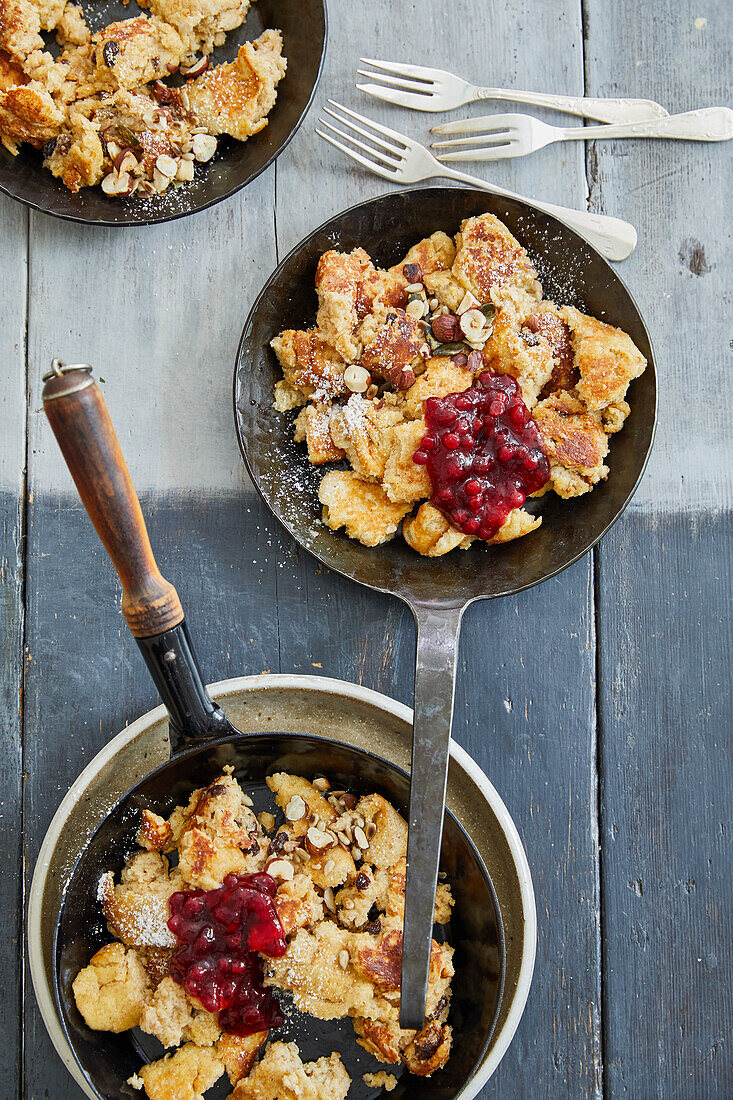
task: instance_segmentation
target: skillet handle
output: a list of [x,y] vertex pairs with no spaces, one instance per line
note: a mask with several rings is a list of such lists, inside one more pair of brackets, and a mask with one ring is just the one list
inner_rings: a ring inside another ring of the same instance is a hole
[[175,587],[162,577],[155,561],[138,499],[102,394],[87,367],[64,368],[58,364],[45,382],[42,394],[44,409],[88,514],[115,567],[123,587],[122,611],[134,638],[145,638],[160,634],[180,624],[185,616]]
[[220,707],[209,697],[184,619],[182,607],[175,587],[162,577],[155,562],[140,505],[102,394],[86,365],[69,367],[55,359],[52,372],[44,378],[43,399],[44,409],[86,509],[116,569],[123,586],[122,610],[170,717],[172,751],[197,741],[230,736],[236,733]]
[[463,607],[437,609],[411,604],[417,628],[414,710],[405,907],[401,983],[400,1027],[419,1030],[424,1027],[434,908],[442,837],[459,634]]

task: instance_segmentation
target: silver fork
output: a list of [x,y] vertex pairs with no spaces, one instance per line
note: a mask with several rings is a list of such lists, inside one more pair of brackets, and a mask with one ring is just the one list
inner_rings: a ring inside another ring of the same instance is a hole
[[528,115],[514,114],[483,116],[450,123],[432,128],[432,134],[472,134],[473,136],[435,142],[430,146],[435,149],[460,148],[456,151],[443,154],[437,158],[441,161],[490,161],[526,155],[555,142],[570,140],[593,140],[601,138],[661,138],[703,141],[724,141],[733,137],[733,110],[723,107],[702,109],[647,122],[567,128],[551,126]]
[[[455,179],[471,184],[494,194],[524,202],[559,219],[585,237],[608,260],[619,261],[628,257],[637,245],[637,232],[631,224],[617,218],[542,202],[522,196],[441,164],[424,146],[398,132],[374,122],[330,99],[333,110],[324,106],[323,111],[347,130],[342,129],[321,118],[319,124],[342,138],[348,145],[320,129],[315,129],[318,135],[364,167],[393,183],[411,183],[435,177]],[[360,140],[355,134],[365,138],[370,144]]]
[[624,123],[666,117],[668,112],[659,104],[651,100],[635,99],[612,99],[555,95],[475,86],[447,71],[427,67],[361,58],[362,63],[384,70],[389,74],[359,69],[358,74],[370,78],[378,83],[357,84],[357,88],[385,101],[418,110],[435,112],[451,110],[477,100],[496,99],[545,107],[609,123]]

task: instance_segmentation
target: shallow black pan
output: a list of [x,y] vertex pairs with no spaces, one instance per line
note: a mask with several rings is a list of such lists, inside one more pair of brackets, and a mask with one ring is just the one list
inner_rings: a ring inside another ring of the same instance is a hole
[[[515,594],[555,575],[585,554],[621,515],[639,483],[651,448],[656,418],[656,378],[649,336],[633,298],[612,268],[591,245],[564,224],[524,203],[492,196],[483,191],[442,186],[394,192],[346,210],[318,228],[293,249],[267,281],[247,318],[239,347],[234,380],[235,419],[240,445],[250,476],[269,509],[290,535],[329,569],[376,590],[395,594],[410,606],[417,624],[417,646],[405,943],[402,978],[404,1012],[419,1005],[427,974],[432,901],[441,838],[435,808],[444,800],[460,621],[465,608],[475,600]],[[317,309],[314,279],[318,259],[326,249],[364,247],[379,266],[395,265],[413,243],[439,229],[454,234],[463,219],[488,211],[498,215],[526,248],[538,267],[546,296],[561,304],[573,304],[625,330],[648,360],[647,371],[629,389],[632,412],[622,432],[612,439],[609,480],[584,497],[562,502],[553,492],[527,506],[543,515],[543,527],[529,536],[504,546],[473,548],[434,559],[420,557],[400,538],[371,550],[321,524],[317,489],[324,471],[308,463],[304,448],[293,443],[292,419],[273,410],[273,386],[282,374],[268,342],[283,329],[312,327]],[[419,1026],[420,1008],[411,1018],[403,1013],[402,1026]]]
[[[109,939],[96,898],[99,876],[108,869],[118,875],[133,846],[143,807],[165,815],[229,763],[258,810],[274,808],[264,777],[276,770],[289,770],[312,778],[319,773],[356,792],[378,791],[404,810],[408,803],[409,779],[404,771],[383,758],[319,737],[285,732],[245,735],[236,730],[206,692],[175,588],[160,576],[151,549],[139,505],[102,397],[87,368],[66,368],[57,362],[43,390],[44,407],[86,507],[123,583],[123,611],[170,715],[172,759],[149,774],[115,804],[91,838],[74,867],[65,890],[55,932],[55,989],[60,1016],[69,1044],[92,1090],[103,1100],[140,1097],[126,1082],[144,1063],[164,1053],[157,1041],[136,1031],[117,1035],[89,1030],[74,1004],[72,981],[94,952]],[[455,1037],[453,1054],[446,1067],[429,1079],[417,1078],[390,1066],[400,1080],[392,1096],[400,1100],[452,1100],[471,1079],[487,1048],[499,1009],[505,969],[503,930],[496,895],[482,859],[457,819],[446,815],[441,864],[457,898],[449,935],[456,948],[454,994],[450,1017]],[[367,1100],[382,1094],[364,1083],[361,1074],[381,1067],[356,1044],[350,1021],[320,1022],[289,1009],[285,1026],[270,1037],[296,1040],[306,1060],[339,1050],[352,1077],[350,1100]],[[225,1079],[206,1095],[216,1100],[230,1091]]]
[[[0,191],[37,210],[80,223],[110,226],[149,225],[183,217],[211,206],[242,189],[272,163],[295,134],[310,104],[319,79],[326,50],[327,32],[326,0],[258,0],[251,7],[244,25],[229,33],[225,46],[215,50],[212,59],[215,63],[232,60],[241,44],[256,38],[268,27],[282,30],[284,52],[288,62],[287,74],[278,87],[277,101],[265,129],[244,143],[225,137],[220,140],[219,150],[211,162],[196,168],[196,179],[190,184],[154,197],[133,196],[123,201],[106,196],[99,187],[84,188],[74,195],[42,165],[43,155],[25,144],[16,158],[0,145]],[[89,27],[95,31],[114,21],[131,18],[140,12],[116,0],[99,7],[82,0]]]

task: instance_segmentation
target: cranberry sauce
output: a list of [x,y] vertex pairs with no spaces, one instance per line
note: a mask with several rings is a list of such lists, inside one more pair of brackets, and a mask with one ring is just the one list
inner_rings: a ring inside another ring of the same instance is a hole
[[488,540],[495,535],[511,511],[522,506],[527,496],[541,488],[549,479],[549,463],[543,451],[539,432],[522,400],[517,382],[509,375],[483,372],[475,383],[465,391],[426,400],[427,431],[413,457],[415,462],[426,466],[433,488],[431,502],[454,526],[468,535]]
[[270,990],[263,987],[261,961],[256,951],[274,957],[280,957],[287,951],[282,929],[273,901],[278,885],[270,875],[261,873],[249,875],[228,874],[222,887],[206,892],[200,890],[177,892],[171,896],[168,926],[181,943],[171,963],[171,977],[180,984],[210,1012],[220,1011],[219,1023],[224,1031],[242,1035],[283,1024],[282,1013]]

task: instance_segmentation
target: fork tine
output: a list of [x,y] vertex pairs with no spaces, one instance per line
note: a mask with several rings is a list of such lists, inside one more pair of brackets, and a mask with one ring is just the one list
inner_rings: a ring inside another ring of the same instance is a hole
[[428,67],[388,62],[363,57],[359,60],[365,64],[371,65],[399,75],[406,76],[433,82],[439,77],[452,75],[444,71]]
[[446,134],[472,133],[483,131],[489,131],[498,127],[510,127],[516,124],[517,115],[507,114],[501,115],[489,115],[464,119],[442,124],[431,129],[431,133]]
[[361,123],[375,130],[383,136],[392,138],[407,148],[411,148],[413,144],[411,140],[404,135],[380,124],[376,123],[372,120],[353,111],[334,100],[330,99],[327,101],[340,111]]
[[382,139],[377,135],[371,133],[354,123],[342,117],[327,107],[323,107],[323,111],[329,115],[342,125],[352,129],[377,145],[391,153],[395,156],[404,156],[403,150],[398,148]]
[[435,94],[437,90],[433,83],[426,83],[394,77],[379,73],[366,70],[358,69],[357,74],[371,79],[372,78],[385,84],[415,92],[423,92],[424,94],[431,95]]
[[396,171],[390,171],[374,163],[317,128],[316,132],[320,137],[369,170],[386,179],[393,181],[397,176]]
[[434,108],[429,105],[433,102],[433,97],[414,93],[391,90],[383,86],[375,84],[357,84],[356,88],[386,102],[397,105],[422,110],[435,110],[443,108]]
[[338,134],[346,140],[371,155],[377,158],[390,167],[397,167],[394,157],[388,157],[384,154],[360,141],[355,137],[345,132],[325,121],[319,118],[319,124]]
[[475,136],[431,143],[431,148],[444,148],[456,146],[489,145],[497,143],[502,144],[512,139],[512,131],[507,129]]

